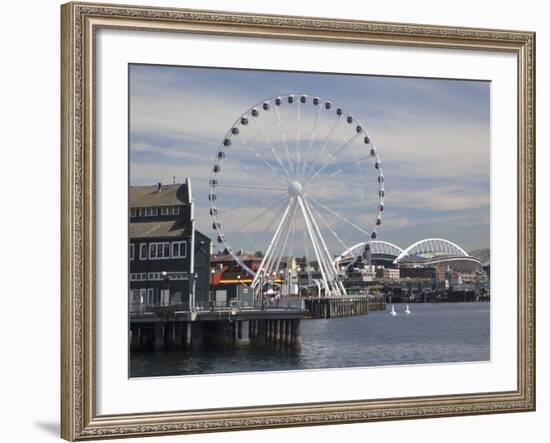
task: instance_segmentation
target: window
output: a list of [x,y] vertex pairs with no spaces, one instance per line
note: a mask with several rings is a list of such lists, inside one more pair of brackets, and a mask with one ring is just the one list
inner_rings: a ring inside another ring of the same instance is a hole
[[132,217],[136,217],[138,214],[138,210],[134,208],[133,207],[130,211],[130,216]]
[[162,280],[162,274],[158,272],[154,272],[156,273],[149,273],[148,276],[149,281]]
[[134,303],[141,303],[141,290],[139,289],[133,289],[130,291],[131,295],[131,302]]
[[157,216],[158,214],[158,208],[141,208],[138,210],[134,210],[136,211],[136,215],[138,215],[141,217],[153,216]]
[[179,207],[173,207],[172,210],[172,214],[174,215],[178,215],[179,213]]
[[159,288],[148,288],[147,291],[147,304],[150,305],[159,305],[160,303],[160,293],[158,289]]
[[161,215],[165,216],[166,215],[170,215],[170,208],[168,207],[162,207],[161,210]]
[[170,259],[170,242],[156,242],[149,244],[149,259]]
[[146,281],[147,279],[147,274],[145,273],[133,273],[131,274],[130,275],[130,281]]
[[134,260],[134,244],[130,244],[129,252],[129,256],[131,261]]
[[180,241],[176,242],[172,242],[172,258],[184,258],[186,257],[186,253],[187,245],[185,241]]
[[147,244],[145,243],[143,243],[139,245],[140,249],[140,253],[139,256],[140,260],[146,260],[148,255],[147,252]]

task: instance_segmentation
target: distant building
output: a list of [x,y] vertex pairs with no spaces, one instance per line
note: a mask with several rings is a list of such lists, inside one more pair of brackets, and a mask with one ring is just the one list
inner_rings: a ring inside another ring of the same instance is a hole
[[383,278],[389,280],[395,280],[400,278],[400,270],[397,268],[383,268]]
[[130,186],[129,191],[130,216],[129,221],[129,238],[130,302],[132,307],[147,306],[162,306],[182,304],[187,306],[194,297],[195,305],[207,305],[209,296],[210,258],[210,239],[194,229],[193,203],[190,182],[188,178],[184,184],[145,186]]
[[[211,282],[214,285],[236,283],[244,283],[248,284],[252,282],[252,276],[244,269],[242,267],[228,251],[220,251],[220,252],[211,256],[211,265],[214,271]],[[261,264],[262,258],[258,255],[242,251],[238,251],[237,255],[241,261],[253,271],[256,272]]]
[[400,278],[408,278],[415,279],[413,278],[424,279],[434,279],[436,274],[435,268],[431,267],[422,267],[420,266],[416,267],[400,267]]

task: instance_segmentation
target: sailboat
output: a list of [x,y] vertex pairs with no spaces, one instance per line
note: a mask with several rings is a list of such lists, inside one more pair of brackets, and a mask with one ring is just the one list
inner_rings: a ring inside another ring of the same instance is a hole
[[394,306],[392,303],[392,308],[390,313],[392,316],[396,316],[397,314],[394,308]]
[[411,312],[409,308],[409,306],[410,305],[406,304],[406,308],[404,312],[406,313],[404,314],[410,314]]

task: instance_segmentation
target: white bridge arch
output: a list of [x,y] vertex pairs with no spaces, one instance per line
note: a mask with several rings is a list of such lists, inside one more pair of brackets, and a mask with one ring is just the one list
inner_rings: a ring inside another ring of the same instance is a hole
[[383,254],[393,256],[399,256],[404,250],[392,243],[380,240],[372,240],[359,243],[349,248],[335,258],[334,263],[337,264],[343,260],[356,257],[362,253],[364,249],[366,244],[369,243],[371,248],[371,253],[376,254]]
[[431,238],[427,239],[421,240],[411,245],[400,253],[393,263],[397,263],[405,257],[410,256],[426,256],[429,258],[436,256],[449,255],[467,257],[469,256],[462,248],[454,243],[444,239],[438,238]]

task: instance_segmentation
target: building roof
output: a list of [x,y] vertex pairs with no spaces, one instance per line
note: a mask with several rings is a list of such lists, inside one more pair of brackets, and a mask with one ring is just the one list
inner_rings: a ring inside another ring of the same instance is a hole
[[[228,254],[216,254],[211,256],[211,261],[214,262],[232,262],[235,260],[232,255]],[[241,260],[246,261],[254,261],[261,262],[262,258],[249,253],[246,253],[242,254],[237,254]]]
[[129,186],[129,204],[130,208],[168,206],[189,205],[189,195],[187,182],[183,184],[161,185],[159,191],[159,187],[157,184],[149,186]]
[[186,235],[190,235],[190,225],[184,223],[180,220],[170,220],[168,221],[157,221],[135,222],[131,222],[129,225],[129,234],[130,238],[142,238],[165,237],[178,237]]

